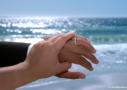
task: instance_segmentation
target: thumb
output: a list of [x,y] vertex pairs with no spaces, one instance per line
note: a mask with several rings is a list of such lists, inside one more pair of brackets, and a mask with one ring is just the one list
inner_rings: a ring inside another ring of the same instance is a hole
[[67,62],[62,62],[64,63],[59,63],[56,70],[56,74],[58,74],[66,71],[70,68],[72,64]]
[[57,49],[58,51],[63,47],[66,42],[76,36],[74,32],[69,32],[71,33],[68,33],[64,34],[58,36],[61,38],[57,38],[59,39],[55,42],[57,43],[56,46],[57,44]]
[[86,77],[87,76],[83,73],[78,71],[66,71],[66,72],[58,74],[56,76],[61,78],[74,79],[82,79]]

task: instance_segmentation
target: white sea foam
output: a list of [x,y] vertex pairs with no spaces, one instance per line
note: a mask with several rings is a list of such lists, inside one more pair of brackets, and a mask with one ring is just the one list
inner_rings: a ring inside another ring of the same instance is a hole
[[59,34],[63,31],[62,30],[60,31],[53,29],[45,29],[47,30],[43,29],[32,29],[30,30],[33,34],[37,33],[41,34],[39,33],[44,34],[48,34],[46,35],[51,34],[55,34],[53,35]]
[[[67,80],[54,78],[54,80],[48,81],[48,80],[47,78],[47,82],[43,82],[43,80],[38,80],[38,84],[35,82],[34,81],[35,84],[28,85],[17,89],[18,90],[43,90],[41,89],[46,90],[113,90],[115,89],[110,87],[127,87],[127,73],[116,73],[108,74],[108,71],[107,74],[93,75],[89,76],[88,75],[86,79],[80,80]],[[121,88],[117,88],[117,90],[121,90]],[[125,90],[126,90],[126,88],[122,89]],[[57,80],[59,81],[56,81]]]

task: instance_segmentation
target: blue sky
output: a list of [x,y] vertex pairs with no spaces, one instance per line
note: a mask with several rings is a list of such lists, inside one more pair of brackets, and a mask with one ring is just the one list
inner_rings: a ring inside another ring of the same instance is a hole
[[35,16],[83,16],[92,17],[90,16],[97,17],[101,17],[99,16],[106,17],[123,17],[121,16],[127,17],[127,0],[0,0],[0,16],[7,15],[11,15],[20,16],[24,15]]

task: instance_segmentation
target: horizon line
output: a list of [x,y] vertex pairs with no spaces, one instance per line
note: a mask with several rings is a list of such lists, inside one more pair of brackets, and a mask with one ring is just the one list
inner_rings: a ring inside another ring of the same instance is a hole
[[0,17],[73,17],[77,18],[75,17],[79,18],[77,17],[84,18],[127,18],[127,16],[68,16],[54,15],[0,15]]

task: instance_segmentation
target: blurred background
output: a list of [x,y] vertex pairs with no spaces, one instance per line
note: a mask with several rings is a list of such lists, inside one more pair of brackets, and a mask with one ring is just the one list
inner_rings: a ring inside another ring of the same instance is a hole
[[80,80],[70,80],[53,77],[46,79],[42,79],[29,84],[17,89],[18,90],[113,90],[117,88],[117,90],[127,90],[127,0],[0,0],[0,41],[8,41],[19,42],[34,43],[40,40],[44,37],[56,35],[62,33],[73,31],[77,33],[77,35],[83,36],[89,39],[97,50],[97,53],[94,55],[99,59],[100,63],[97,65],[93,65],[95,69],[91,72],[87,70],[80,66],[74,64],[71,69],[81,71],[87,75],[86,79]]

